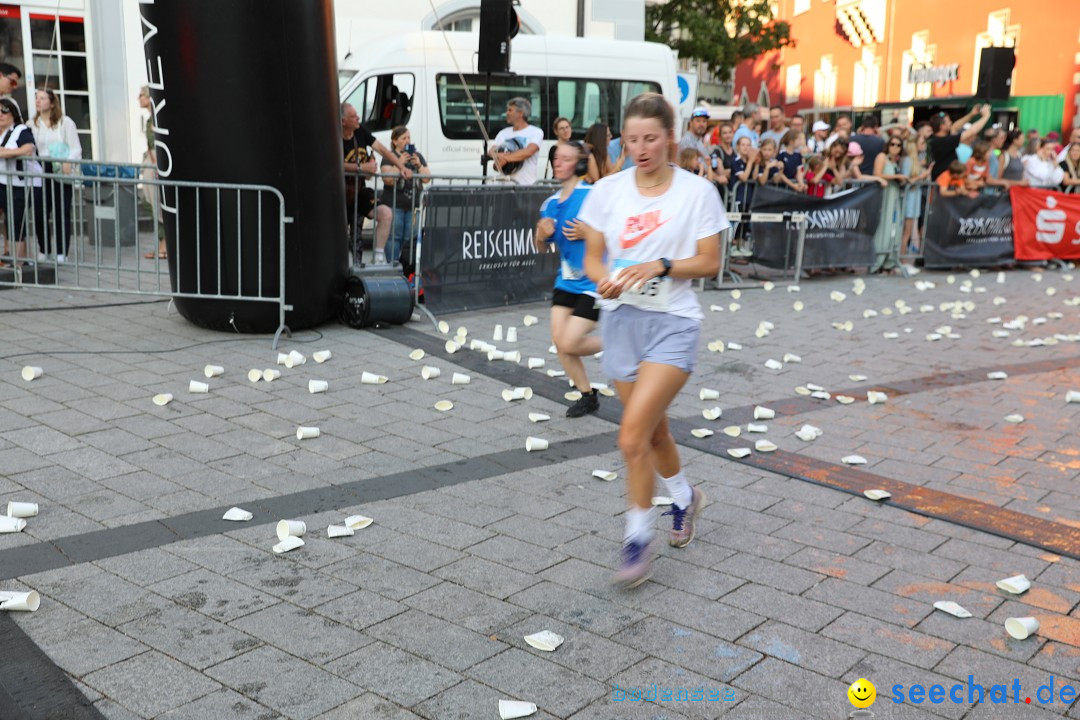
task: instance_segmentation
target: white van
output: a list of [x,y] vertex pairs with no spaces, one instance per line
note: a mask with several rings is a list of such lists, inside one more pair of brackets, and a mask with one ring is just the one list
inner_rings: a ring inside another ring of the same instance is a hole
[[[481,176],[482,135],[447,45],[448,40],[480,113],[484,118],[485,76],[475,72],[478,33],[450,32],[419,32],[392,36],[371,43],[339,63],[339,98],[357,108],[364,126],[389,148],[391,128],[406,124],[413,143],[425,157],[434,175]],[[525,96],[533,102],[530,123],[544,130],[546,141],[541,149],[540,176],[544,176],[549,148],[553,143],[553,121],[561,115],[571,120],[575,139],[581,139],[589,126],[597,121],[607,123],[616,137],[621,129],[624,109],[630,99],[644,91],[662,92],[676,108],[679,101],[675,53],[663,44],[531,35],[519,35],[511,41],[511,76],[492,77],[490,138],[505,126],[506,101],[515,96]]]

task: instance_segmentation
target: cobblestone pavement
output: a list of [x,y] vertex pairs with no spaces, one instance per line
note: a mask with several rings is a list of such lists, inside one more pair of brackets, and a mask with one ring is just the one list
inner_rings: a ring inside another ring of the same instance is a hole
[[[859,295],[848,276],[803,283],[798,294],[781,287],[702,293],[706,314],[699,368],[670,411],[688,475],[709,497],[694,543],[681,551],[664,546],[652,581],[629,593],[608,586],[622,531],[624,473],[616,447],[618,402],[604,397],[600,416],[565,420],[565,379],[552,379],[546,306],[535,305],[468,313],[445,319],[488,341],[495,323],[517,327],[522,364],[491,361],[466,348],[449,355],[429,323],[367,333],[330,325],[283,342],[283,351],[332,350],[329,362],[285,369],[278,381],[250,383],[248,369],[276,367],[269,340],[202,331],[159,304],[30,311],[125,299],[29,290],[0,292],[3,370],[0,374],[0,500],[36,501],[42,508],[22,533],[0,535],[0,590],[36,589],[42,596],[40,611],[0,616],[0,637],[17,631],[44,652],[41,660],[0,650],[0,696],[24,697],[51,673],[83,694],[88,706],[50,717],[163,718],[496,718],[499,698],[535,702],[541,719],[846,718],[848,685],[862,676],[877,685],[876,718],[1080,717],[1075,698],[1045,703],[1045,685],[1080,687],[1079,405],[1064,402],[1067,390],[1080,390],[1080,307],[1080,281],[1058,272],[1013,271],[999,285],[996,274],[869,279]],[[735,462],[725,449],[744,445],[754,405],[778,410],[765,434],[780,450]],[[275,523],[286,517],[306,521],[305,547],[275,556]],[[620,693],[656,688],[703,688],[706,700],[620,701]],[[946,702],[893,703],[894,686],[944,686]],[[328,539],[325,527],[359,512],[375,522],[351,537]],[[1035,616],[1042,625],[1034,637],[1014,641],[1003,628],[1006,617]],[[531,648],[522,637],[546,628],[567,639],[553,654]],[[851,405],[795,395],[807,383],[857,397]],[[1023,572],[1034,584],[1022,596],[1004,594],[994,582]],[[499,392],[512,384],[534,387],[532,400],[506,403]],[[955,600],[974,615],[962,620],[933,609],[936,600]],[[224,523],[220,515],[234,504],[255,513],[251,523]],[[894,499],[878,504],[862,496],[860,484],[892,489]],[[805,422],[824,430],[812,443],[793,436]],[[548,451],[526,453],[529,434],[550,440]],[[18,373],[23,365],[42,366],[43,377],[26,383]],[[993,684],[1008,685],[1008,706],[991,703]],[[320,427],[319,438],[296,440],[299,425]],[[360,384],[364,371],[388,376],[386,385]],[[889,401],[870,406],[866,389],[883,389]],[[210,383],[207,395],[186,392],[192,378]],[[868,463],[846,471],[840,459],[855,453]],[[308,379],[327,380],[328,393],[309,394]],[[619,472],[611,484],[590,476],[595,468]],[[223,377],[203,378],[205,364],[224,365]],[[720,390],[716,403],[698,400],[701,387]],[[443,370],[436,380],[419,377],[425,363]],[[711,423],[700,412],[714,404],[725,412]],[[983,703],[968,689],[969,678],[986,688]],[[696,426],[717,430],[703,441],[688,434]],[[942,303],[975,303],[958,317]],[[454,371],[471,375],[470,385],[451,385]],[[744,429],[736,440],[719,431],[735,423]],[[165,391],[175,398],[160,408],[150,398]],[[529,412],[548,413],[551,422],[530,424]],[[1020,315],[1028,318],[1022,330],[1002,328]],[[544,358],[545,368],[527,370],[527,357]],[[754,334],[762,320],[775,326],[764,338]],[[765,361],[800,355],[771,371]],[[407,357],[416,346],[428,349],[421,362]],[[526,312],[541,317],[536,327],[521,324]],[[455,406],[445,414],[432,407],[443,398]],[[713,340],[725,341],[722,354],[704,349]],[[592,376],[602,381],[599,361],[587,361]]]

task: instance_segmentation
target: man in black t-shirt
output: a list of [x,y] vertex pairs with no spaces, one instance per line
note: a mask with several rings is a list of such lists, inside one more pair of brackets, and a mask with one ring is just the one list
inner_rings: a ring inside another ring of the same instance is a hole
[[[350,103],[342,103],[341,110],[344,168],[346,179],[346,208],[350,241],[353,245],[354,258],[360,263],[363,251],[358,243],[364,217],[370,217],[375,204],[375,191],[367,187],[363,177],[357,177],[357,173],[375,173],[379,171],[374,156],[368,151],[371,147],[399,170],[405,179],[411,179],[412,171],[395,155],[362,126],[356,109]],[[392,222],[392,210],[387,207],[379,205],[375,215],[376,223],[374,265],[386,265],[385,247]]]
[[[933,163],[931,179],[935,181],[949,166],[952,161],[957,159],[957,149],[960,143],[969,144],[973,142],[990,118],[991,108],[989,104],[975,107],[968,113],[954,122],[944,111],[930,118],[930,125],[933,132],[928,141],[930,159]],[[956,132],[972,119],[977,112],[981,116],[961,132]]]
[[875,159],[885,148],[885,142],[879,133],[879,122],[876,116],[868,115],[862,120],[858,132],[850,137],[850,141],[858,144],[863,149],[863,159],[858,167],[863,175],[873,175]]

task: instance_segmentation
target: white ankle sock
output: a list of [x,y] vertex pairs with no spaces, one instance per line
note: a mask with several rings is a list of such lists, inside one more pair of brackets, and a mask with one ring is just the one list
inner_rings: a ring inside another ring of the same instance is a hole
[[674,476],[667,478],[660,476],[670,495],[680,510],[685,509],[690,503],[692,499],[692,490],[681,469]]
[[653,508],[643,509],[631,505],[626,514],[626,524],[625,539],[646,542],[652,539],[653,533]]
[[374,263],[385,263],[386,261],[385,255],[385,251],[376,249],[374,252]]

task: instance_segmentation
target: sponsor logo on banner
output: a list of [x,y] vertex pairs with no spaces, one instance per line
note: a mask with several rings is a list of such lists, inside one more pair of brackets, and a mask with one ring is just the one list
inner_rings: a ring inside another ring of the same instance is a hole
[[931,199],[925,235],[925,251],[924,260],[926,267],[986,267],[1009,261],[1013,259],[1013,221],[1011,204],[1007,195],[980,195],[976,198],[960,197],[942,197],[935,192]]
[[1040,210],[1036,215],[1036,240],[1042,243],[1051,244],[1060,243],[1064,236],[1066,215],[1065,211],[1057,208],[1057,202],[1051,195],[1046,198],[1047,207]]
[[1041,189],[1013,187],[1009,189],[1014,217],[1014,230],[1013,237],[1017,260],[1080,259],[1080,196]]

